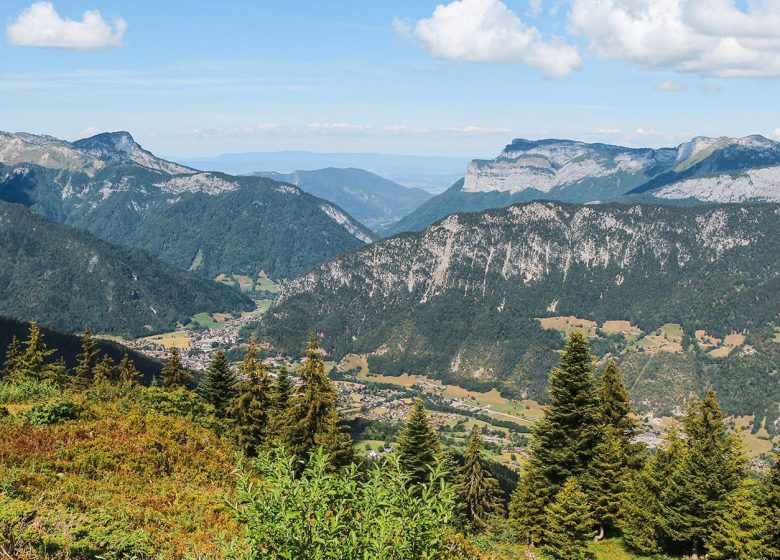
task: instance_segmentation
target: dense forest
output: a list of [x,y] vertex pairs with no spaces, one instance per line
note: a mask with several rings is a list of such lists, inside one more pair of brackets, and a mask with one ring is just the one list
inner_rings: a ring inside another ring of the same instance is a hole
[[491,559],[527,557],[552,559],[704,557],[738,560],[780,559],[780,462],[760,472],[748,470],[739,435],[730,432],[714,393],[692,399],[685,415],[656,451],[636,442],[637,424],[621,372],[613,362],[597,377],[587,338],[576,332],[569,337],[558,364],[549,373],[549,404],[533,429],[529,452],[506,509],[506,495],[485,456],[481,431],[475,428],[462,452],[445,448],[421,399],[413,402],[389,454],[370,459],[358,457],[338,412],[335,387],[325,372],[324,353],[316,337],[310,337],[298,368],[269,370],[252,339],[236,367],[218,350],[197,384],[175,350],[148,385],[128,354],[116,361],[85,331],[74,366],[68,366],[34,323],[23,340],[15,339],[6,351],[0,389],[0,555],[23,559],[237,558],[250,559]]

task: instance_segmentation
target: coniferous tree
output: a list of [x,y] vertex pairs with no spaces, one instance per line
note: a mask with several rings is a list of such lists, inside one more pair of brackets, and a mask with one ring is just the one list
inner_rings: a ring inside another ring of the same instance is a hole
[[92,383],[93,377],[93,370],[99,353],[99,349],[97,344],[93,337],[89,328],[85,327],[81,338],[82,352],[77,355],[77,364],[74,373],[73,383],[79,388],[85,389]]
[[57,381],[58,373],[58,369],[56,365],[47,361],[47,358],[56,352],[56,350],[48,349],[43,339],[43,335],[36,323],[31,321],[28,337],[24,344],[24,348],[18,360],[18,366],[16,367],[12,378],[17,379],[30,379],[38,381],[46,380],[51,381]]
[[214,354],[198,386],[198,393],[204,401],[210,404],[214,407],[217,417],[224,418],[231,403],[235,395],[235,389],[236,379],[235,375],[231,369],[223,349],[218,349]]
[[270,382],[267,369],[261,360],[257,359],[258,348],[254,338],[250,342],[244,359],[239,366],[239,374],[240,378],[235,387],[236,395],[228,408],[227,413],[234,425],[238,443],[247,455],[251,457],[256,456],[262,445],[266,442],[268,434],[269,420],[272,404],[270,393]]
[[509,517],[515,532],[523,543],[532,546],[538,545],[542,542],[544,534],[544,527],[543,520],[546,507],[549,501],[546,491],[547,485],[542,472],[538,466],[527,463],[519,479],[517,487],[511,497],[509,509]]
[[3,368],[0,374],[0,379],[13,377],[15,371],[19,368],[21,356],[22,348],[21,344],[15,335],[14,335],[6,351],[5,359],[3,364]]
[[118,369],[119,383],[125,386],[129,386],[143,383],[143,375],[136,367],[134,363],[130,358],[126,352],[119,364]]
[[527,470],[527,475],[521,478],[521,492],[513,496],[514,506],[511,511],[518,529],[532,540],[539,535],[546,538],[541,530],[542,518],[539,514],[561,489],[567,479],[585,474],[594,454],[600,437],[601,425],[598,400],[593,372],[592,356],[585,336],[580,331],[573,332],[567,341],[559,367],[552,369],[549,378],[549,394],[551,402],[545,409],[544,416],[535,426]]
[[592,538],[593,533],[592,529],[593,524],[586,494],[581,489],[575,479],[569,479],[557,494],[552,502],[547,506],[544,522],[546,526],[543,549],[546,554],[557,560],[589,560],[595,558],[588,548],[588,543]]
[[399,433],[395,447],[402,470],[407,473],[412,484],[419,484],[428,481],[431,470],[436,463],[440,452],[440,447],[437,434],[431,427],[425,407],[421,399],[416,399],[410,411],[406,424]]
[[686,447],[677,429],[673,427],[668,433],[663,443],[643,467],[630,478],[623,504],[623,515],[620,521],[620,526],[625,542],[632,548],[644,554],[651,555],[661,552],[663,541],[666,536],[663,529],[661,494],[671,476],[677,469],[680,463],[686,460]]
[[274,406],[277,411],[282,411],[286,409],[289,399],[293,389],[293,385],[289,378],[287,367],[282,365],[277,374],[274,390]]
[[93,376],[92,383],[96,386],[108,384],[116,380],[118,376],[118,374],[114,360],[108,355],[108,354],[104,354],[102,360],[97,363],[93,369]]
[[776,461],[770,470],[766,478],[763,494],[762,507],[764,518],[764,543],[767,553],[767,557],[773,560],[780,560],[780,457],[776,457]]
[[764,535],[763,517],[764,513],[759,509],[757,497],[747,479],[741,485],[728,496],[725,507],[716,517],[707,544],[709,551],[707,557],[713,560],[756,560],[768,557],[765,543],[761,540]]
[[460,470],[460,475],[466,515],[477,531],[483,531],[491,518],[503,513],[503,506],[501,498],[501,490],[498,480],[492,476],[483,455],[482,437],[479,428],[474,428],[467,447],[464,453],[464,464]]
[[739,487],[746,475],[746,460],[741,450],[739,438],[728,433],[724,417],[712,390],[703,400],[693,400],[683,421],[687,450],[684,461],[678,463],[678,467],[666,483],[662,495],[662,513],[663,529],[674,540],[690,543],[692,559],[696,559],[707,544],[716,519],[726,507],[729,495]]
[[596,381],[600,421],[603,429],[614,429],[620,437],[620,442],[628,464],[632,468],[639,468],[641,464],[641,454],[644,450],[644,445],[633,441],[639,431],[638,423],[634,416],[634,410],[621,373],[614,361],[609,361],[603,373]]
[[583,480],[586,492],[590,502],[594,519],[600,531],[595,540],[600,540],[604,537],[605,531],[616,528],[622,513],[622,508],[625,498],[625,491],[629,473],[628,462],[624,445],[623,434],[615,428],[608,427],[605,431],[601,442],[597,445],[593,459]]
[[309,339],[304,350],[304,358],[300,373],[301,383],[290,397],[284,417],[280,439],[287,450],[304,463],[314,449],[321,447],[330,455],[331,465],[338,467],[348,464],[353,459],[351,438],[340,430],[337,406],[337,393],[324,371],[323,352],[316,338],[313,334]]
[[162,387],[169,390],[181,387],[185,387],[187,383],[191,381],[192,376],[190,372],[183,367],[179,351],[177,347],[171,347],[168,360],[165,363],[161,371],[161,383]]

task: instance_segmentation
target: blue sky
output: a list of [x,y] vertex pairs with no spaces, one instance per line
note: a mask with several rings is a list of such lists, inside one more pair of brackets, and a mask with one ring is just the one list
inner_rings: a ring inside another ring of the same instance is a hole
[[[5,32],[0,48],[0,129],[49,134],[71,140],[94,131],[127,129],[150,150],[166,155],[199,156],[230,152],[299,149],[493,157],[512,138],[564,137],[631,145],[674,145],[694,135],[780,135],[780,8],[775,1],[745,3],[737,0],[659,0],[665,20],[646,14],[650,0],[460,0],[456,2],[401,1],[148,1],[55,0],[32,19],[23,17],[32,1],[4,0],[0,6]],[[64,27],[54,16],[80,22],[87,10],[98,10],[87,27]]]

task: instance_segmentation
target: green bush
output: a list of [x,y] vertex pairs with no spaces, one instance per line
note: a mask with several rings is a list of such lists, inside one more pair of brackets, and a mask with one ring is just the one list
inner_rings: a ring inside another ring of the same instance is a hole
[[11,404],[40,401],[48,399],[56,395],[60,392],[56,385],[48,381],[23,380],[14,382],[0,382],[0,404]]
[[64,400],[52,403],[49,403],[35,407],[28,413],[27,420],[30,425],[35,426],[46,426],[60,423],[65,421],[77,419],[83,410],[82,406],[70,400]]
[[280,450],[273,455],[263,454],[238,474],[237,502],[231,505],[246,528],[244,540],[234,546],[231,557],[249,560],[277,560],[294,558],[352,560],[370,558],[379,560],[418,559],[464,559],[477,557],[463,538],[454,533],[455,489],[447,482],[440,466],[434,469],[428,482],[419,486],[410,484],[408,475],[401,471],[394,457],[363,474],[355,465],[342,472],[331,472],[327,454],[319,450],[313,455],[301,477],[296,477],[295,460]]

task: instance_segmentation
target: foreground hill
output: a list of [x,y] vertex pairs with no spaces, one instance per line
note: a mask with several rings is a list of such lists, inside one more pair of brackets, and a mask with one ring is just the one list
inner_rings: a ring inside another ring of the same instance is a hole
[[[711,384],[723,386],[740,383],[741,389],[723,397],[731,411],[776,418],[780,395],[773,372],[780,366],[777,344],[769,324],[778,322],[780,300],[780,205],[683,207],[636,205],[579,206],[552,202],[535,202],[476,214],[453,215],[419,233],[398,235],[322,264],[292,282],[277,299],[264,320],[263,331],[282,348],[297,348],[309,330],[323,333],[326,345],[337,355],[352,352],[368,353],[372,371],[428,373],[473,384],[496,385],[536,398],[544,398],[544,375],[555,362],[561,334],[577,317],[590,322],[598,353],[624,353],[628,378],[641,377],[636,388],[637,399],[652,409],[685,399],[687,391]],[[705,354],[707,336],[722,340],[731,333],[748,333],[747,345],[735,351]],[[674,348],[661,342],[675,337],[662,329],[671,323],[681,326]]]
[[235,177],[219,173],[201,172],[160,159],[142,148],[125,132],[102,134],[72,143],[45,136],[0,133],[0,200],[21,203],[52,219],[87,230],[108,241],[142,248],[179,268],[212,278],[222,273],[246,275],[255,279],[262,270],[274,279],[294,276],[314,264],[372,240],[372,233],[333,204],[307,194],[295,187],[259,177]]
[[293,184],[306,192],[334,203],[342,208],[357,220],[374,230],[378,230],[398,220],[428,200],[432,195],[421,189],[406,187],[365,170],[353,168],[341,169],[337,167],[305,171],[297,171],[286,174],[271,172],[254,172],[252,176],[260,176]]
[[552,139],[534,141],[515,139],[494,160],[474,160],[467,167],[464,180],[432,199],[397,223],[386,228],[385,233],[390,234],[402,231],[418,231],[451,213],[503,207],[516,203],[539,199],[550,199],[579,203],[641,200],[674,204],[710,202],[780,202],[780,143],[756,135],[743,138],[695,138],[674,148],[635,148]]
[[77,332],[87,325],[99,332],[127,335],[142,335],[172,329],[177,323],[203,311],[239,311],[253,309],[252,301],[228,287],[179,270],[155,258],[142,250],[115,245],[102,240],[84,231],[50,221],[19,205],[0,202],[0,286],[0,314],[24,320],[36,320],[64,331]]

